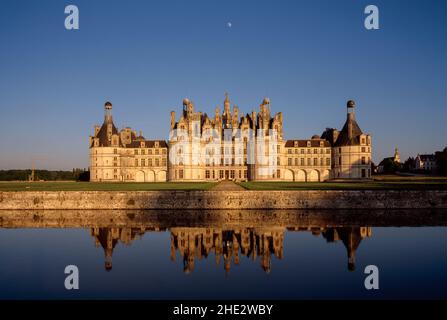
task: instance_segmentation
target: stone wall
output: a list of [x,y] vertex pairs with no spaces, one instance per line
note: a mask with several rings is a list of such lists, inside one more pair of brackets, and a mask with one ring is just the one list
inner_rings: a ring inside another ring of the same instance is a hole
[[383,209],[447,208],[447,191],[410,191],[406,190],[392,191],[341,191],[337,190],[319,191],[301,191],[161,191],[109,192],[102,191],[14,192],[0,192],[0,210],[9,209],[139,209],[287,209]]

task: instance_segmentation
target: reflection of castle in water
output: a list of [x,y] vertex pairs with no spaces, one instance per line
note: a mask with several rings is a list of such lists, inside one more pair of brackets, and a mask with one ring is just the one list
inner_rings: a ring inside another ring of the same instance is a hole
[[[259,257],[262,269],[269,274],[271,270],[272,255],[281,260],[284,254],[284,236],[286,231],[290,232],[309,231],[315,236],[321,236],[328,242],[342,241],[347,251],[348,267],[350,271],[355,270],[355,254],[358,247],[363,238],[371,236],[372,232],[371,227],[345,226],[341,227],[299,227],[295,228],[275,227],[251,228],[235,228],[231,230],[219,228],[191,227],[176,227],[170,228],[171,236],[171,245],[170,254],[171,260],[176,261],[177,251],[183,261],[185,274],[193,271],[196,259],[200,260],[214,254],[215,260],[218,265],[223,258],[223,266],[226,272],[229,272],[232,264],[239,265],[242,256],[250,258],[254,261]],[[105,269],[109,272],[112,268],[112,257],[113,251],[118,242],[128,245],[134,240],[149,232],[162,230],[139,228],[91,228],[91,235],[95,238],[96,246],[102,246],[105,254]]]

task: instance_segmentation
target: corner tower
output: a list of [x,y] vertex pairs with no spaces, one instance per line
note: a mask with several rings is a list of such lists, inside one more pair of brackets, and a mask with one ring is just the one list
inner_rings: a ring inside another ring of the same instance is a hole
[[333,171],[332,169],[332,178],[337,179],[371,179],[371,158],[372,148],[371,135],[363,133],[356,120],[355,113],[356,105],[353,100],[349,100],[346,105],[347,111],[347,119],[340,133],[335,130],[331,136],[337,138],[330,141],[333,145],[332,156]]

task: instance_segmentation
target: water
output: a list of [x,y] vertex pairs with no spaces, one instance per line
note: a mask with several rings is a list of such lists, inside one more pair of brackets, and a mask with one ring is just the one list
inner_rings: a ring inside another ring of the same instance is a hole
[[[413,211],[201,211],[197,212],[141,211],[0,211],[0,299],[106,299],[110,298],[131,299],[307,299],[342,299],[346,298],[367,299],[447,298],[447,211]],[[364,267],[375,264],[379,269],[379,290],[367,291],[364,286]],[[66,290],[64,286],[66,265],[76,265],[79,269],[80,290]]]

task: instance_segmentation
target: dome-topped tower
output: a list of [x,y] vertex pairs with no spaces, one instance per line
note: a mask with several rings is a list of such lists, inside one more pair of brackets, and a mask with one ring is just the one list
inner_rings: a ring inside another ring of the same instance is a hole
[[347,115],[346,121],[341,131],[334,129],[327,129],[321,137],[327,140],[332,144],[332,177],[336,179],[371,179],[371,156],[372,150],[371,136],[362,132],[356,120],[355,113],[356,104],[354,100],[350,100],[346,101]]

